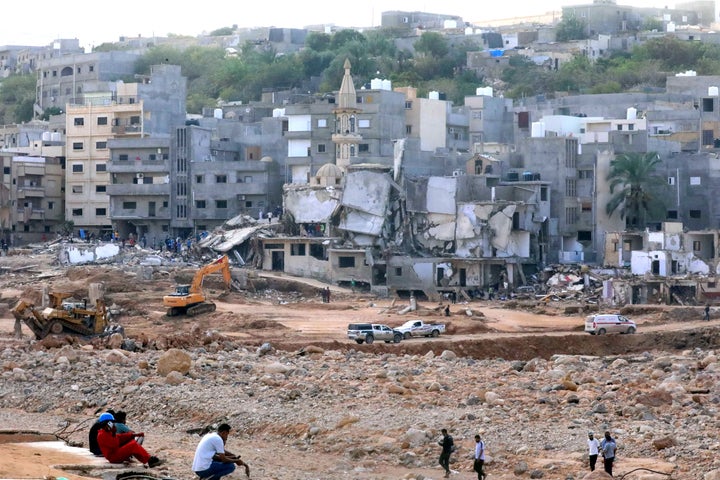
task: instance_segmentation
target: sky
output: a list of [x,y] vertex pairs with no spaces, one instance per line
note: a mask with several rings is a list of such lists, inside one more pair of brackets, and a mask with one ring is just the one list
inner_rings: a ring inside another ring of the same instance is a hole
[[[171,2],[156,0],[124,0],[117,2],[74,0],[67,2],[36,0],[26,4],[21,0],[14,0],[3,6],[3,24],[0,28],[0,45],[18,45],[45,46],[60,38],[78,38],[81,45],[87,48],[107,42],[116,42],[121,36],[132,37],[140,35],[144,37],[165,36],[170,33],[194,36],[220,28],[235,25],[239,27],[269,27],[301,28],[308,25],[329,24],[340,26],[365,27],[379,26],[382,12],[395,10],[428,12],[461,16],[464,21],[480,24],[484,21],[541,14],[552,11],[560,11],[563,5],[591,4],[593,0],[441,0],[334,0],[274,0],[270,1],[242,0],[210,0],[196,1],[178,0]],[[617,4],[642,7],[663,5],[674,9],[674,3],[645,0],[618,0]]]

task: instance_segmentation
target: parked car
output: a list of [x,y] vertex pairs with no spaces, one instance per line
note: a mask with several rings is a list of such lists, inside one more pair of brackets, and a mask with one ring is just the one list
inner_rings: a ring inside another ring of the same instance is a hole
[[347,334],[349,339],[353,340],[360,344],[364,343],[371,344],[376,340],[385,341],[386,344],[391,342],[398,343],[403,339],[402,333],[384,324],[372,324],[366,323],[364,324],[349,324]]
[[440,334],[445,332],[445,324],[430,324],[420,320],[409,320],[399,327],[396,328],[397,331],[401,332],[404,338],[407,339],[420,336],[429,337],[438,337]]
[[637,329],[636,323],[624,316],[617,314],[598,314],[588,316],[585,321],[585,331],[593,335],[603,335],[609,333],[621,333],[634,334]]

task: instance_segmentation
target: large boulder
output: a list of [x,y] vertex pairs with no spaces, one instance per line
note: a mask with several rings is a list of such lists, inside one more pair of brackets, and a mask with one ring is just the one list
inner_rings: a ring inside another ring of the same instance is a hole
[[157,363],[157,371],[159,375],[166,376],[171,372],[175,371],[185,375],[189,372],[192,364],[191,356],[187,353],[181,350],[172,348],[162,354]]

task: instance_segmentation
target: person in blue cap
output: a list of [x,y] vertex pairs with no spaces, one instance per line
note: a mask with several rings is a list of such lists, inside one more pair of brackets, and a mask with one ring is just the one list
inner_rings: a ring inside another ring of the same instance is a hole
[[[89,433],[89,450],[96,456],[102,456],[102,453],[97,442],[97,438],[98,432],[102,426],[99,419],[91,426]],[[114,415],[114,410],[108,408],[107,413]]]

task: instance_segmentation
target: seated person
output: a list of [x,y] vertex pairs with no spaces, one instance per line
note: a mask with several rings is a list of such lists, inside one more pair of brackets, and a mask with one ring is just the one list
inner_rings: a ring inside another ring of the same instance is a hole
[[115,432],[114,415],[105,413],[100,416],[101,427],[98,433],[97,441],[104,457],[111,463],[122,463],[127,461],[134,457],[142,463],[152,468],[161,464],[161,460],[154,456],[152,456],[140,445],[134,439],[138,437],[144,437],[144,433],[140,432],[119,433]]
[[[126,421],[127,415],[125,411],[119,411],[114,414],[115,422],[114,422],[116,433],[130,433],[134,432],[126,425]],[[142,445],[145,437],[138,437],[134,440],[140,445]]]
[[[97,442],[97,438],[98,432],[102,426],[98,419],[91,427],[89,433],[89,450],[96,456],[102,456],[102,453]],[[107,413],[114,414],[114,410],[108,408]]]

